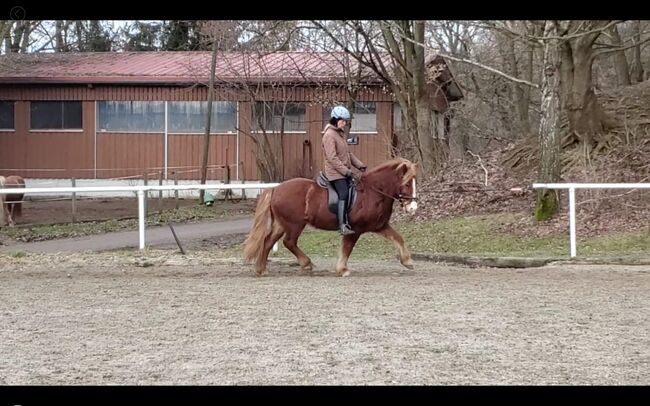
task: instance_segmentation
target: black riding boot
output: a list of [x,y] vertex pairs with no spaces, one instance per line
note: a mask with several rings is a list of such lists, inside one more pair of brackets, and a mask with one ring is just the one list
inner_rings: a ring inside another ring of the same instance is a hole
[[340,234],[343,235],[348,235],[356,233],[352,230],[347,222],[346,201],[344,200],[339,200],[337,208],[338,215],[337,216]]

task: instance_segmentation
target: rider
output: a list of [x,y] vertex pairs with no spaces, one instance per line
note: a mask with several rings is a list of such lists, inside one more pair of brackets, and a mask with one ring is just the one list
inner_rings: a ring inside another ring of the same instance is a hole
[[345,133],[345,127],[350,121],[350,112],[343,106],[337,106],[332,109],[330,121],[325,127],[323,131],[322,145],[324,152],[324,168],[325,175],[330,181],[337,192],[338,196],[337,217],[339,229],[341,235],[347,235],[355,233],[348,224],[347,212],[346,208],[347,204],[349,186],[352,179],[352,165],[363,172],[366,170],[367,166],[349,150]]

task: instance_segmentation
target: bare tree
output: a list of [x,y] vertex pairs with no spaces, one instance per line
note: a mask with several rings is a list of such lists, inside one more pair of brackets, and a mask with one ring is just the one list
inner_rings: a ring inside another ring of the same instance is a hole
[[[617,83],[621,86],[626,86],[631,84],[629,69],[625,53],[623,50],[612,52],[612,59],[616,73]],[[606,34],[609,35],[611,44],[617,47],[622,47],[622,41],[617,26],[613,25]]]
[[[407,133],[414,134],[418,155],[422,170],[430,175],[445,164],[448,156],[448,140],[437,136],[432,118],[433,109],[431,96],[427,84],[427,72],[425,56],[424,31],[424,21],[390,21],[368,22],[347,20],[338,23],[338,27],[329,26],[319,21],[312,21],[315,25],[325,32],[339,48],[353,57],[360,63],[368,67],[391,88],[392,93],[396,98],[406,118]],[[342,39],[348,37],[352,33],[358,33],[363,40],[361,49],[353,49]]]
[[634,45],[633,50],[633,54],[631,70],[631,80],[636,83],[644,81],[644,69],[641,58],[641,24],[639,20],[635,20],[632,22],[633,40]]
[[[561,64],[560,47],[560,42],[558,38],[558,22],[549,20],[544,25],[544,36],[549,38],[544,44],[544,68],[542,84],[542,112],[539,131],[539,181],[544,182],[559,182],[560,176],[561,128],[560,124],[561,114],[560,89],[560,68]],[[541,189],[537,193],[537,200],[535,214],[536,220],[545,220],[554,215],[558,209],[557,191]]]
[[[201,166],[201,178],[200,183],[205,185],[207,178],[207,171],[209,152],[212,112],[216,74],[217,55],[224,43],[232,42],[233,36],[233,30],[235,23],[231,21],[214,21],[203,24],[201,28],[207,41],[211,43],[211,61],[209,71],[208,94],[205,131],[204,132]],[[204,201],[204,195],[205,191],[201,189],[199,198],[201,203]]]
[[4,54],[15,53],[25,53],[29,52],[29,47],[33,44],[32,34],[37,26],[40,24],[40,21],[32,20],[22,20],[18,21],[3,21],[0,27],[2,32],[2,38],[0,39],[4,44]]

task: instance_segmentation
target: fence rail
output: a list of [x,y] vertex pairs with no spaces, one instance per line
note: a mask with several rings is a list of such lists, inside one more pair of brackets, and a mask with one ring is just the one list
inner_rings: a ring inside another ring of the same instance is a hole
[[30,188],[0,188],[0,194],[27,194],[50,193],[67,193],[92,192],[136,192],[138,199],[139,239],[139,249],[145,249],[145,192],[151,191],[174,190],[219,190],[234,189],[238,190],[249,189],[259,189],[272,188],[278,185],[278,183],[252,183],[248,184],[217,184],[195,185],[165,185],[131,186],[112,186],[72,187]]
[[534,183],[532,187],[534,189],[567,189],[569,192],[569,217],[570,239],[570,254],[571,258],[575,258],[577,254],[576,239],[576,229],[575,206],[575,193],[576,189],[650,189],[650,183]]

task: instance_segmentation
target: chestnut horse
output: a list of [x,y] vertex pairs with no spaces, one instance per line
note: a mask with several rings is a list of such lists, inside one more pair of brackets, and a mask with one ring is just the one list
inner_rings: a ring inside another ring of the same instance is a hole
[[[22,213],[22,201],[24,194],[0,194],[0,205],[2,208],[0,211],[0,228],[8,223],[9,227],[14,225],[14,217],[17,218],[21,217]],[[0,175],[0,188],[25,188],[25,182],[22,177],[13,175],[5,177]]]
[[[268,255],[274,244],[282,237],[285,247],[295,255],[303,271],[312,270],[312,260],[297,246],[297,241],[307,224],[322,230],[338,230],[336,215],[328,210],[328,191],[317,185],[313,179],[295,178],[283,182],[274,188],[265,190],[258,199],[253,226],[244,244],[244,258],[247,263],[255,260],[255,268],[258,276],[267,275]],[[349,223],[355,233],[343,237],[339,258],[336,267],[337,276],[349,276],[350,272],[347,267],[348,258],[362,233],[375,232],[392,241],[399,251],[401,264],[412,270],[413,266],[410,251],[406,248],[402,236],[390,226],[389,222],[393,209],[394,202],[398,201],[407,212],[412,213],[417,209],[415,184],[416,166],[407,159],[397,158],[384,163],[361,175],[357,182],[357,198],[349,213]]]

